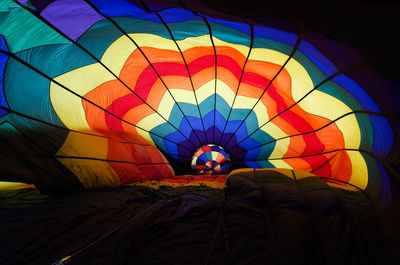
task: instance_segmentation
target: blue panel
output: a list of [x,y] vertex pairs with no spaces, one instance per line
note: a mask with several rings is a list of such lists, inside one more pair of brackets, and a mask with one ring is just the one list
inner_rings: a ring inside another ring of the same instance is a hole
[[251,150],[248,150],[246,154],[245,160],[256,160],[259,155],[259,153],[261,149],[261,147],[256,148]]
[[178,22],[195,19],[200,19],[199,17],[194,15],[193,12],[185,9],[175,8],[171,8],[164,10],[159,12],[159,13],[166,23]]
[[217,111],[216,110],[215,121],[215,125],[222,133],[222,131],[224,128],[226,121],[226,119]]
[[337,72],[338,68],[327,58],[318,51],[312,44],[305,40],[302,40],[301,44],[299,45],[298,50],[299,50],[309,58],[320,70],[324,72],[325,75],[329,76]]
[[[166,136],[165,135],[165,139],[167,139],[171,141],[172,142],[177,143],[188,148],[189,148],[193,145],[189,143],[189,145],[188,145],[184,143],[188,141],[187,140],[182,134],[177,131],[174,132]],[[165,145],[167,146],[167,142],[169,141],[165,141]]]
[[[0,53],[0,106],[2,106],[6,108],[8,108],[5,97],[4,98],[3,77],[5,68],[8,58],[8,56],[2,53]],[[7,51],[8,51],[6,44],[2,35],[0,35],[0,50]],[[0,116],[2,116],[7,113],[5,110],[1,109],[0,110]]]
[[268,27],[262,26],[256,26],[258,25],[254,26],[254,37],[258,37],[270,39],[285,43],[291,46],[294,46],[297,40],[297,36],[293,34],[274,29]]
[[[211,121],[213,127],[214,123],[214,113],[213,115],[214,107],[215,103],[213,94],[206,99],[199,105],[200,111],[203,118],[203,120],[205,127],[206,131],[211,126],[210,123]],[[212,113],[212,116],[209,115],[211,115]]]
[[189,122],[192,126],[194,130],[203,130],[203,128],[202,124],[201,119],[196,117],[190,116],[186,116]]
[[244,161],[246,166],[252,168],[261,168],[260,164],[258,162],[254,161]]
[[[177,128],[179,128],[183,119],[183,115],[181,111],[176,104],[175,104],[170,113],[168,121],[174,126]],[[163,117],[166,118],[168,117]]]
[[165,147],[166,149],[166,153],[171,154],[179,154],[178,150],[178,146],[176,144],[172,143],[169,141],[164,141]]
[[210,128],[214,126],[214,111],[210,111],[207,115],[203,116],[203,120],[205,128],[206,131]]
[[192,130],[191,126],[187,121],[186,119],[182,119],[181,123],[179,127],[179,131],[183,133],[184,135],[188,137],[190,134]]
[[381,117],[372,115],[368,115],[373,123],[374,127],[374,135],[373,139],[374,139],[372,150],[372,153],[378,156],[379,157],[384,158],[388,155],[391,150],[392,146],[393,146],[394,138],[393,132],[386,118]]
[[227,21],[220,19],[215,18],[207,16],[204,17],[206,17],[208,21],[213,22],[229,27],[240,31],[249,35],[251,34],[250,26],[247,24],[237,22]]
[[235,134],[236,140],[237,138],[237,142],[239,142],[245,139],[248,135],[248,133],[247,128],[245,123],[243,123],[240,127]]
[[150,14],[146,12],[134,5],[124,0],[115,0],[111,1],[107,0],[92,0],[91,2],[98,8],[103,15],[111,17],[134,17],[153,21],[160,22],[159,18],[155,14]]
[[199,138],[194,135],[191,138],[190,136],[192,132],[193,131],[191,126],[187,121],[186,119],[182,119],[182,121],[179,128],[179,131],[193,142],[193,144],[197,146],[200,145]]
[[234,121],[229,121],[227,124],[225,131],[225,133],[234,133],[242,121],[241,120],[238,120]]
[[246,139],[241,143],[240,142],[240,146],[244,147],[246,150],[256,147],[260,146],[260,143],[250,137]]
[[341,74],[332,79],[333,81],[341,86],[349,92],[364,108],[364,109],[377,112],[381,112],[379,108],[376,104],[360,85],[359,85],[354,81],[345,75]]

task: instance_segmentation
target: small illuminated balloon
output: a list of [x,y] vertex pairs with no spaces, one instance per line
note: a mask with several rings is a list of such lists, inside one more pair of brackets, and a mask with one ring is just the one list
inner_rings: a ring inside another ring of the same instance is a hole
[[220,174],[228,172],[229,166],[231,161],[229,156],[224,150],[224,149],[216,145],[210,144],[204,146],[197,150],[193,156],[192,161],[192,169],[196,170],[197,173],[202,174]]

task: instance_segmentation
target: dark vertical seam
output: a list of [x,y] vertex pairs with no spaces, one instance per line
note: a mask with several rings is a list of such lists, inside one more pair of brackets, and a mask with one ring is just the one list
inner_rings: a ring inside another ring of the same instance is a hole
[[[86,53],[97,62],[101,65],[113,76],[126,87],[130,92],[136,96],[145,104],[156,113],[165,121],[170,124],[173,128],[181,134],[192,143],[193,146],[196,146],[172,124],[164,117],[159,113],[151,106],[144,100],[138,95],[128,86],[114,73],[102,62],[98,59],[85,48],[77,42],[73,40],[66,35],[57,28],[51,24],[42,17],[33,12],[28,8],[24,6],[20,3],[16,1],[17,4],[40,20],[45,24],[51,28],[61,36],[65,38],[67,40],[79,47],[80,49]],[[85,0],[85,2],[93,8],[92,3],[90,3]],[[112,115],[119,119],[121,119],[115,115]],[[50,78],[48,79],[52,80],[54,79]],[[73,90],[69,90],[69,92],[71,91]]]
[[241,75],[239,79],[239,81],[235,94],[232,104],[229,111],[228,116],[225,123],[224,128],[221,135],[218,145],[220,145],[224,134],[232,112],[233,107],[235,103],[238,93],[241,83],[244,74],[245,68],[245,67],[248,61],[253,47],[254,39],[254,26],[251,24],[249,24],[250,29],[251,33],[250,38],[250,44],[249,51],[243,66],[242,69]]
[[[230,137],[227,142],[229,142],[231,139],[241,127],[254,109],[257,104],[261,101],[261,97],[262,98],[269,87],[275,79],[281,72],[285,67],[286,65],[291,59],[294,55],[296,51],[298,46],[299,46],[302,39],[303,38],[299,37],[298,38],[294,47],[291,53],[285,62],[280,69],[270,81],[267,86],[264,90],[261,95],[253,106],[249,111],[245,118],[242,120],[240,124],[236,130]],[[241,141],[236,144],[232,149],[233,149],[246,139],[250,136],[249,135],[246,137]]]
[[208,28],[211,42],[213,47],[214,53],[215,62],[214,60],[215,68],[215,77],[214,82],[215,86],[214,93],[214,117],[213,136],[213,141],[211,142],[215,143],[215,134],[216,120],[215,122],[216,116],[216,105],[217,87],[217,56],[216,47],[214,43],[211,26],[206,18],[206,17],[201,15],[201,16]]
[[[202,126],[206,142],[207,140],[205,130],[205,128],[202,116],[198,102],[197,96],[195,90],[191,74],[190,73],[189,68],[182,51],[173,35],[173,34],[167,23],[164,20],[160,14],[156,13],[157,15],[168,31],[172,39],[175,43],[180,53],[188,73],[189,80],[191,84],[195,100]],[[196,135],[200,141],[201,144],[205,144],[207,143],[202,143],[195,130],[193,130]]]
[[[134,44],[146,60],[166,89],[173,100],[174,100],[175,104],[181,112],[184,118],[187,122],[193,131],[193,128],[186,116],[169,89],[164,81],[154,66],[146,55],[137,43],[133,40],[131,36],[124,31],[118,23],[117,23],[111,18],[107,16],[100,12],[100,11],[95,5],[90,2],[86,0],[84,0],[87,4],[91,6],[98,14],[102,16],[110,22]],[[147,105],[158,114],[177,131],[184,137],[196,148],[197,146],[193,143],[191,139],[185,135],[174,125],[168,120],[159,113],[146,102]],[[135,93],[132,91],[131,89],[132,93]],[[198,138],[197,133],[196,136]]]

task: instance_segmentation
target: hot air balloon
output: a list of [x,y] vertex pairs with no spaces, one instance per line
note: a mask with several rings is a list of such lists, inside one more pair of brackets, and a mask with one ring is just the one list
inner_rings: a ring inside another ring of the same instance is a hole
[[[392,204],[393,182],[397,175],[392,164],[398,157],[399,117],[398,93],[380,77],[360,63],[361,57],[352,49],[316,33],[289,29],[275,20],[242,19],[215,11],[196,1],[190,4],[180,1],[76,0],[36,1],[20,1],[2,0],[0,8],[0,150],[2,187],[10,187],[10,182],[32,184],[44,194],[57,195],[101,188],[145,189],[150,186],[149,200],[163,197],[158,189],[169,186],[174,194],[187,187],[201,185],[197,192],[225,189],[227,194],[244,193],[253,198],[252,187],[259,187],[271,202],[279,202],[268,183],[285,186],[279,194],[292,194],[294,185],[305,194],[299,201],[318,199],[310,187],[310,182],[331,195],[333,189],[346,198],[351,194],[360,205],[367,205],[366,200],[375,207],[365,206],[368,211],[389,209]],[[175,220],[189,211],[182,204],[169,219]],[[167,220],[166,214],[155,204],[161,215],[153,220]],[[188,201],[199,204],[202,200],[192,194]],[[288,237],[305,236],[297,232],[284,234]],[[291,240],[283,236],[280,242],[284,245]],[[322,210],[314,205],[309,212],[317,211]],[[321,198],[330,197],[321,191]],[[220,228],[221,217],[216,217]]]

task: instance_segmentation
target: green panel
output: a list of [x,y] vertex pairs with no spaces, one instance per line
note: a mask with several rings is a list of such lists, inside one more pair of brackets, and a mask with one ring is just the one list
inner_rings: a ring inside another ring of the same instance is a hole
[[327,78],[327,77],[312,61],[301,52],[297,50],[294,55],[292,59],[296,60],[297,62],[301,64],[302,67],[304,67],[310,77],[311,77],[314,87],[316,86]]
[[362,152],[361,153],[362,157],[364,158],[368,168],[368,184],[366,189],[365,190],[368,195],[375,201],[378,197],[380,193],[382,187],[380,170],[374,158],[370,155],[366,153]]
[[280,52],[289,56],[292,52],[294,48],[292,46],[285,44],[281,42],[270,39],[258,37],[256,38],[254,38],[253,44],[253,48],[262,48],[274,50]]
[[96,61],[80,48],[74,44],[56,44],[54,45],[48,45],[34,48],[22,51],[16,54],[20,58],[27,63],[33,67],[44,73],[52,78],[56,77],[72,70],[91,64],[96,63]]
[[124,35],[114,24],[107,20],[101,20],[96,23],[89,29],[79,38],[77,42],[88,50],[94,56],[100,60],[106,50],[113,42],[119,38]]
[[10,58],[8,62],[5,74],[4,83],[5,93],[9,106],[13,110],[44,121],[61,126],[65,127],[54,110],[51,103],[49,93],[49,87],[50,81],[41,75],[15,60]]
[[[205,35],[209,36],[209,32],[208,28],[204,22],[203,20],[187,20],[189,21],[171,23],[167,23],[172,32],[174,37],[177,41],[185,39],[189,37],[195,37]],[[211,44],[211,39],[210,41],[210,46]]]
[[[361,104],[348,92],[343,88],[337,84],[331,81],[328,81],[319,87],[318,90],[334,97],[341,101],[345,104],[352,110],[364,110]],[[356,114],[357,122],[360,127],[361,137],[361,141],[360,148],[367,150],[372,150],[374,131],[373,125],[368,115],[366,114]],[[343,118],[346,119],[346,117]]]
[[69,41],[60,35],[53,29],[37,18],[28,11],[25,10],[11,0],[2,0],[0,7],[0,31],[5,38],[11,52],[15,53],[16,52],[34,47],[51,44],[65,43],[69,43]]
[[209,22],[210,26],[212,29],[212,35],[217,38],[224,41],[229,43],[242,45],[247,46],[249,47],[250,45],[251,40],[249,35],[243,32],[217,23],[211,22]]

